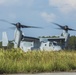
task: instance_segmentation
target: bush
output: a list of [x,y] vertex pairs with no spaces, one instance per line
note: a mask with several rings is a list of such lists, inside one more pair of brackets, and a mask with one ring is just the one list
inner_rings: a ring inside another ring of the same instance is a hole
[[7,50],[0,49],[0,71],[1,75],[3,73],[31,73],[44,72],[48,72],[63,71],[69,71],[76,70],[76,51],[57,51],[59,52],[55,51],[57,52],[53,51],[39,51],[41,50],[37,51],[30,51],[26,52],[26,53],[19,49],[15,49]]

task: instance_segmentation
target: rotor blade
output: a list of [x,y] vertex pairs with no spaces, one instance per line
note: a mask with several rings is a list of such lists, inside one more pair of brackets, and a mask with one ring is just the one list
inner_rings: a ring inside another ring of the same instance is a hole
[[63,30],[60,28],[54,28],[56,29]]
[[[54,24],[60,27],[61,29],[66,30],[76,31],[75,29],[72,29],[67,26],[68,25],[62,26],[59,24],[52,22]],[[59,29],[59,28],[58,27],[58,29]]]
[[68,30],[75,31],[76,31],[75,29],[68,28]]
[[12,23],[11,24],[15,26],[18,24]]
[[[21,25],[20,23],[20,27],[25,28],[43,28],[41,27],[37,27],[33,26]],[[11,24],[15,26],[17,26],[17,23],[12,23],[6,20],[2,19],[0,19],[0,21],[1,21]]]
[[41,28],[43,27],[39,27],[31,26],[21,25],[22,28]]
[[52,22],[54,24],[58,26],[63,29],[65,27],[63,26],[62,26],[59,24]]
[[16,27],[9,27],[9,29],[15,30]]
[[6,20],[2,19],[0,19],[0,21],[1,21],[11,24],[16,26],[16,24],[14,23],[12,23]]
[[0,21],[6,22],[9,23],[11,23],[5,20],[1,19],[0,19]]

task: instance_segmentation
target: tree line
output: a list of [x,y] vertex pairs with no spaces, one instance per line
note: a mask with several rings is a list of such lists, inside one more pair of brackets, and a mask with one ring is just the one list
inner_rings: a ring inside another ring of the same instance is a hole
[[68,47],[67,48],[72,50],[76,50],[76,36],[72,36],[69,38]]

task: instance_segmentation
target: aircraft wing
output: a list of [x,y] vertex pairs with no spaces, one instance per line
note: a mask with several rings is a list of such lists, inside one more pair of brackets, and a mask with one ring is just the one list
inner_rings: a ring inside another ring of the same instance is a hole
[[39,41],[39,38],[31,37],[27,36],[23,36],[22,42],[23,41],[31,41],[29,42],[35,41]]
[[58,41],[63,40],[64,42],[65,38],[48,38],[48,41]]
[[65,38],[48,38],[48,41],[54,41],[61,42],[59,41],[64,42],[65,40]]

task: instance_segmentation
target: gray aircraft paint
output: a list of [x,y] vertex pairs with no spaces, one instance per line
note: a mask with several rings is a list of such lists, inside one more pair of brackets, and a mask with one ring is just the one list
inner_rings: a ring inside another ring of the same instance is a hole
[[40,48],[41,51],[45,50],[48,51],[58,51],[62,49],[61,46],[58,45],[56,41],[50,42],[52,41],[45,41],[47,42],[42,42]]
[[28,52],[27,51],[32,49],[32,47],[34,47],[34,46],[33,42],[21,41],[20,43],[20,47],[24,52]]
[[[54,50],[55,51],[61,50],[62,49],[61,46],[58,45],[54,45],[54,43],[53,42],[48,41],[48,38],[39,38],[39,40],[38,41],[33,41],[33,46],[30,46],[30,44],[32,44],[32,42],[30,42],[28,41],[28,43],[27,43],[27,41],[21,41],[22,39],[21,39],[22,38],[22,32],[20,28],[16,28],[16,30],[15,30],[14,48],[18,48],[19,46],[21,49],[24,50],[25,52],[29,50],[32,50],[32,49],[40,49],[40,50]],[[69,35],[68,31],[67,32],[64,29],[63,36],[65,40],[65,46],[64,47],[66,47],[68,43]],[[23,44],[27,43],[26,45]],[[28,47],[27,47],[27,44],[28,44]],[[50,43],[51,43],[51,46]],[[45,44],[46,44],[46,47]],[[51,39],[51,38],[50,38]],[[29,43],[29,44],[28,43]]]
[[16,48],[20,47],[20,43],[22,36],[22,31],[18,28],[16,28],[14,35],[14,48]]
[[70,35],[68,32],[69,31],[63,30],[63,35],[65,39],[65,47],[67,47],[68,43],[68,42]]

